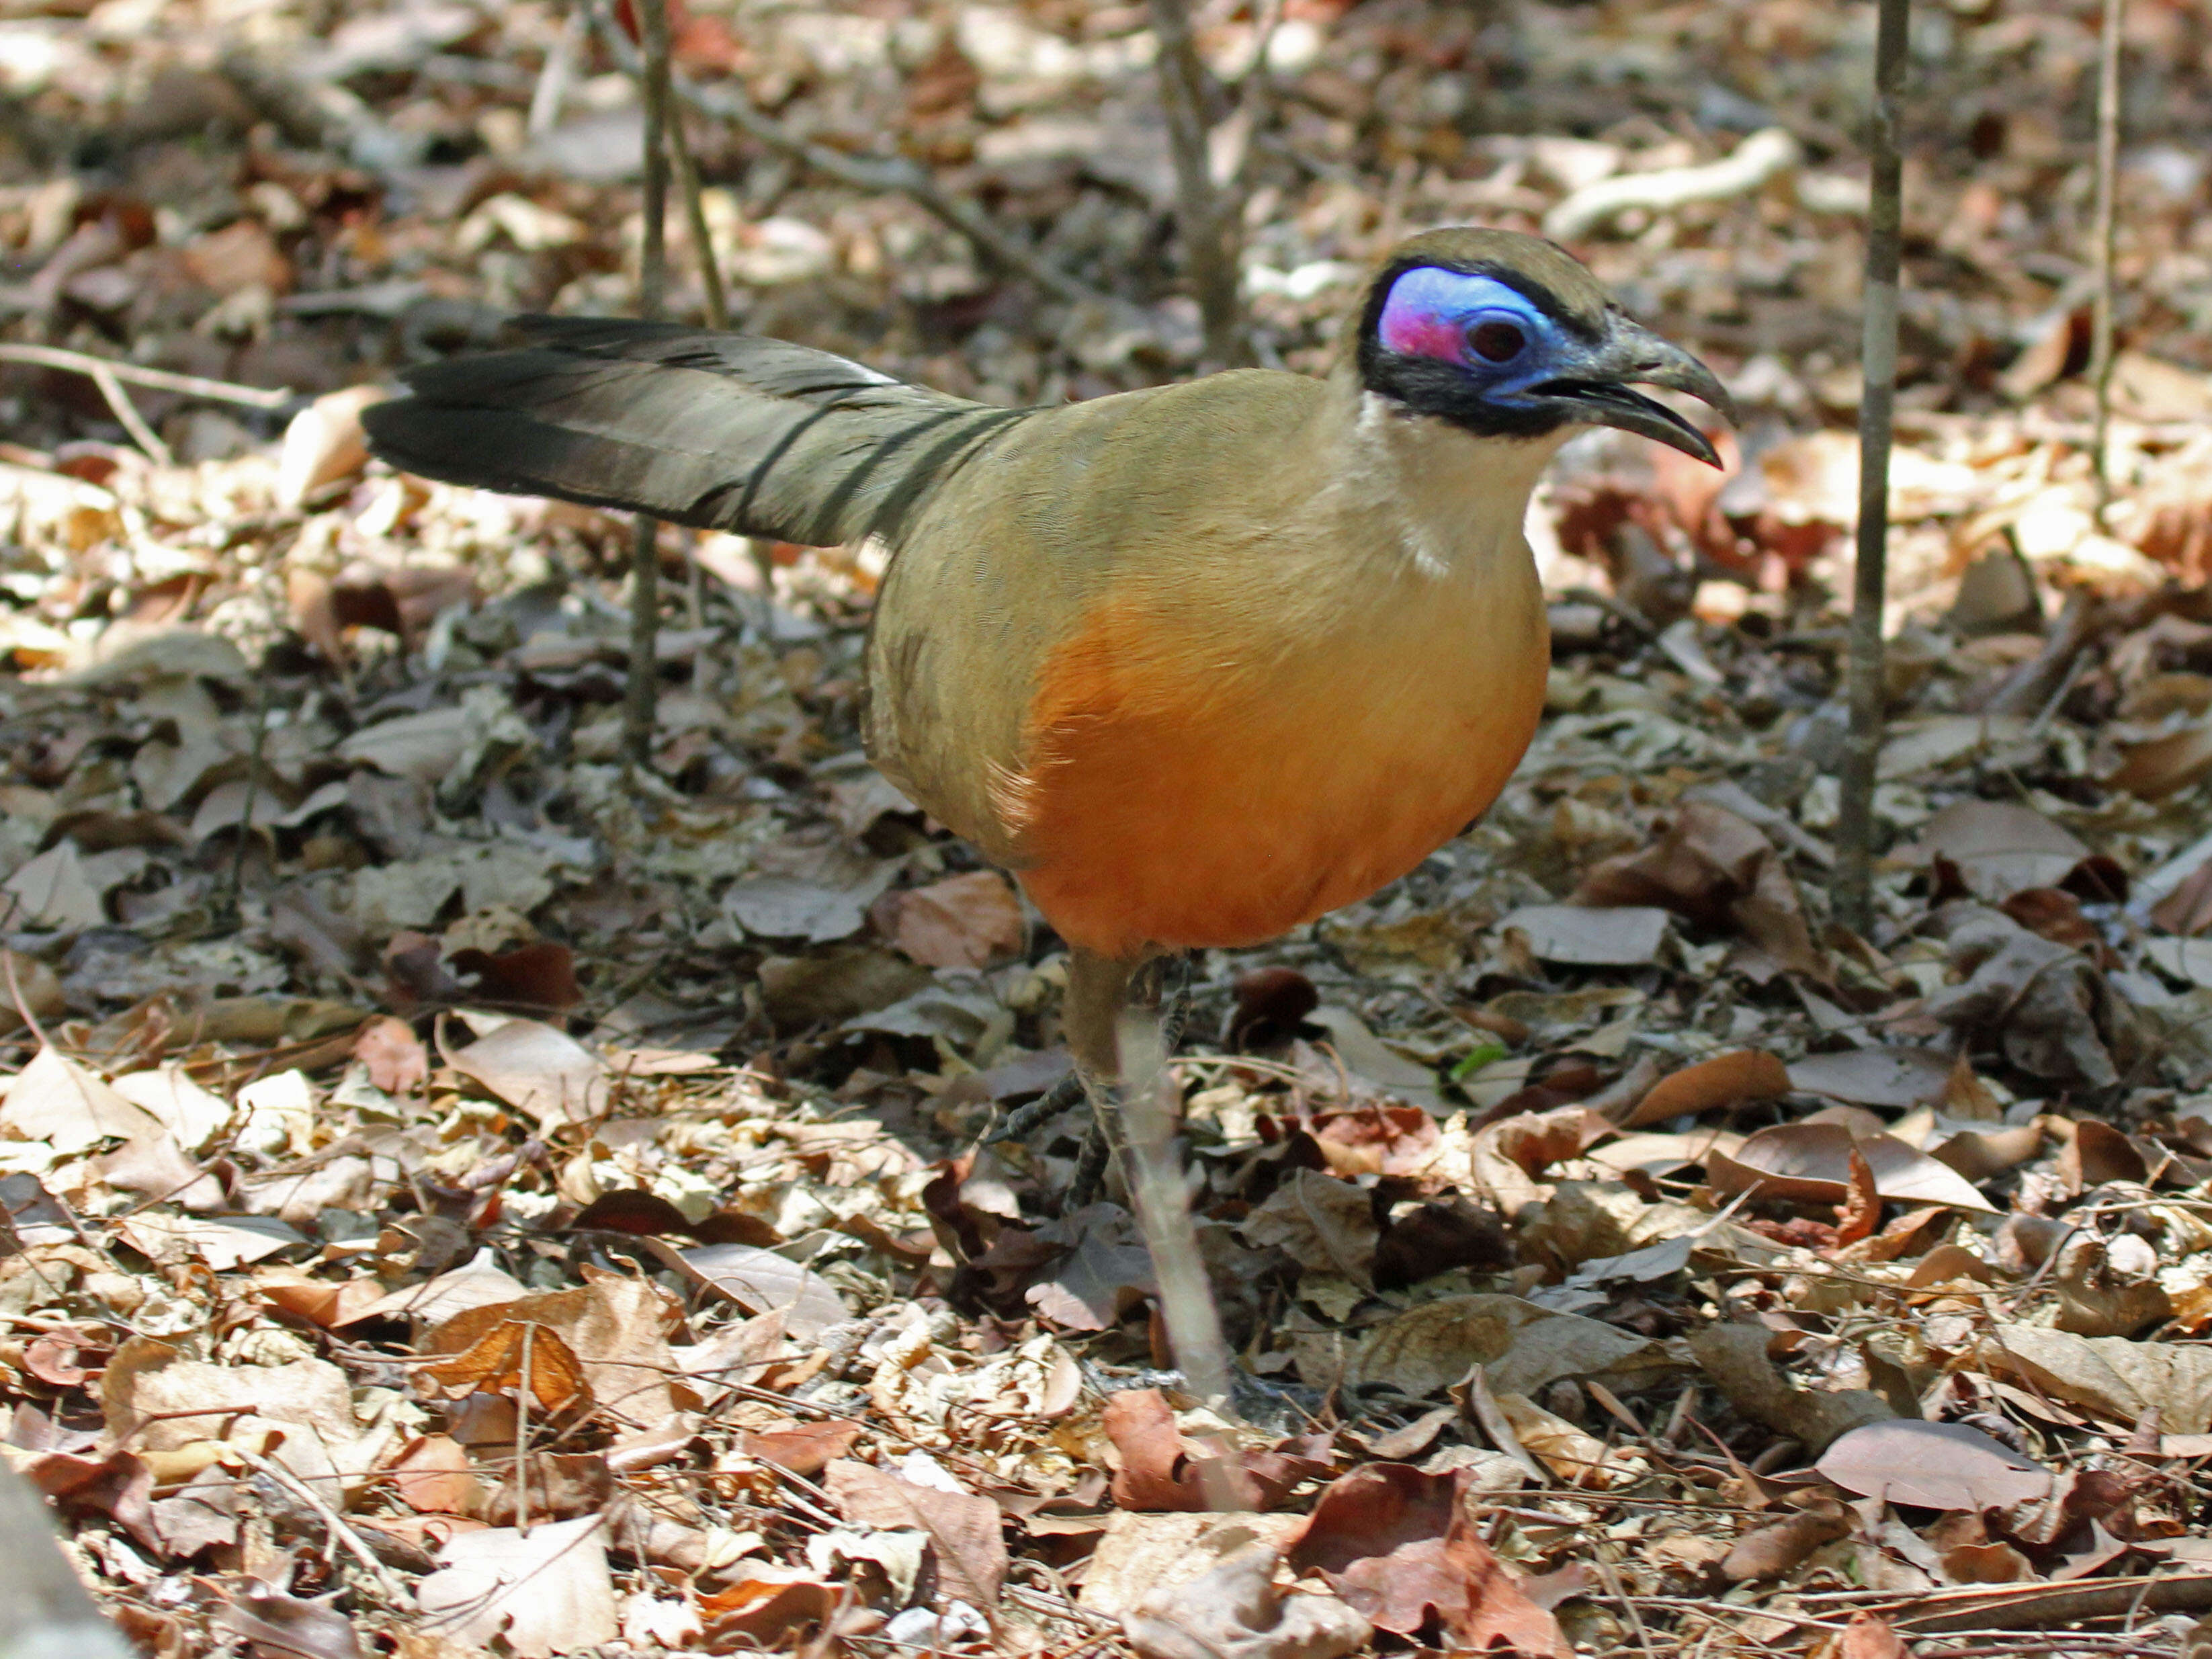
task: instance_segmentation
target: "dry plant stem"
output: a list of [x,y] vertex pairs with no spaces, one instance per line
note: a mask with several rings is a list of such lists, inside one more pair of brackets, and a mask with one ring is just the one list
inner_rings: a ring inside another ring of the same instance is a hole
[[1841,776],[1833,908],[1838,919],[1863,936],[1873,921],[1871,871],[1872,802],[1883,719],[1883,617],[1887,568],[1887,496],[1896,371],[1901,231],[1901,167],[1899,106],[1907,44],[1910,0],[1880,0],[1869,138],[1872,178],[1865,276],[1862,404],[1859,426],[1861,464],[1855,580],[1849,659],[1850,727]]
[[[662,315],[665,283],[665,225],[668,174],[666,119],[670,80],[666,0],[641,0],[637,8],[645,48],[641,75],[644,117],[642,214],[639,305],[640,316],[651,322]],[[633,548],[631,639],[624,724],[627,754],[634,766],[648,763],[656,720],[659,550],[657,521],[641,514],[636,520]]]
[[685,210],[687,228],[693,244],[702,286],[705,317],[708,326],[719,331],[731,327],[728,304],[703,208],[702,183],[680,108],[665,108],[670,152]]
[[[682,109],[672,105],[665,108],[670,149],[702,283],[706,321],[710,328],[725,331],[732,325],[728,303],[704,209],[702,181],[688,136]],[[697,557],[696,537],[684,537],[687,622],[695,631],[703,625],[702,570]]]
[[514,1449],[515,1524],[517,1532],[526,1536],[530,1529],[527,1492],[528,1410],[531,1395],[532,1350],[535,1324],[525,1324],[520,1359]]
[[1254,360],[1243,312],[1237,247],[1238,219],[1231,194],[1217,188],[1210,164],[1205,95],[1206,71],[1193,38],[1186,0],[1151,0],[1151,14],[1158,46],[1158,71],[1170,150],[1176,175],[1182,235],[1200,310],[1206,359],[1214,368],[1247,366]]
[[133,441],[157,465],[167,466],[173,464],[173,455],[166,444],[138,411],[111,367],[94,359],[94,365],[88,372],[121,425]]
[[[1148,1010],[1125,1012],[1117,1031],[1127,1156],[1133,1167],[1126,1170],[1159,1290],[1162,1313],[1175,1358],[1192,1394],[1218,1415],[1231,1413],[1230,1358],[1200,1253],[1187,1188],[1175,1155],[1176,1091],[1158,1016]],[[1209,1509],[1223,1512],[1242,1507],[1221,1457],[1200,1462],[1200,1480]]]
[[1542,223],[1547,236],[1571,241],[1583,236],[1617,215],[1633,208],[1661,213],[1694,203],[1729,200],[1752,193],[1778,176],[1796,169],[1804,159],[1802,146],[1788,130],[1776,126],[1747,136],[1727,158],[1707,164],[1620,175],[1583,185],[1549,210]]
[[295,398],[291,390],[256,388],[115,361],[61,348],[19,343],[0,343],[0,362],[16,362],[87,374],[97,380],[104,374],[122,383],[197,398],[267,410],[280,409]]
[[2108,452],[2111,382],[2114,366],[2114,264],[2121,56],[2125,0],[2104,0],[2100,35],[2094,248],[2096,289],[2093,320],[2091,374],[2096,399],[2093,459],[2100,517],[2112,499]]
[[261,785],[270,712],[270,679],[265,667],[260,678],[259,707],[249,753],[244,799],[224,902],[233,919],[238,915],[241,902],[246,851],[252,831],[252,821]]
[[225,1449],[254,1471],[289,1492],[312,1509],[326,1527],[334,1543],[342,1545],[356,1558],[392,1607],[404,1610],[415,1607],[414,1597],[403,1583],[379,1559],[361,1536],[312,1486],[280,1464],[245,1446],[233,1444]]

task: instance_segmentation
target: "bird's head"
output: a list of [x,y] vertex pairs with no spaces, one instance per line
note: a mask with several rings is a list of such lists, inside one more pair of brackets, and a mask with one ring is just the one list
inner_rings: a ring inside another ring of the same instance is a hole
[[1627,318],[1585,267],[1553,244],[1518,233],[1458,227],[1426,233],[1400,244],[1384,262],[1369,291],[1357,329],[1357,366],[1364,388],[1409,412],[1441,418],[1479,436],[1535,438],[1580,425],[1607,425],[1648,436],[1717,467],[1717,453],[1693,424],[1631,386],[1641,383],[1695,395],[1735,423],[1735,405],[1716,376],[1696,357]]

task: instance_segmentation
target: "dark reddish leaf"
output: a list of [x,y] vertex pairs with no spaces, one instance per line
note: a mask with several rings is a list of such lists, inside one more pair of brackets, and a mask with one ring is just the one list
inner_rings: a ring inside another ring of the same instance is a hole
[[[577,1231],[601,1230],[644,1237],[676,1233],[690,1234],[693,1230],[681,1212],[664,1198],[637,1189],[619,1189],[602,1194],[575,1216],[569,1226]],[[744,1240],[717,1241],[709,1242],[752,1242]]]
[[582,1001],[583,991],[575,976],[573,952],[568,945],[542,939],[494,955],[472,947],[456,951],[447,962],[450,972],[474,979],[471,1000],[494,1006],[514,1006],[539,1011],[561,1012]]
[[1372,1273],[1377,1288],[1395,1288],[1463,1266],[1495,1273],[1510,1269],[1515,1260],[1510,1237],[1497,1213],[1480,1208],[1462,1199],[1427,1203],[1389,1222],[1376,1248]]
[[[1110,1487],[1114,1503],[1126,1510],[1182,1511],[1213,1508],[1199,1463],[1206,1451],[1183,1439],[1164,1397],[1158,1389],[1122,1390],[1109,1396],[1101,1425],[1122,1459]],[[1237,1451],[1222,1462],[1219,1471],[1238,1508],[1258,1510],[1276,1507],[1301,1481],[1327,1474],[1333,1465],[1326,1455],[1327,1436],[1288,1440],[1267,1451]]]
[[749,1455],[805,1477],[813,1477],[848,1450],[861,1431],[861,1424],[843,1420],[830,1420],[801,1425],[791,1428],[745,1434],[743,1446]]
[[1379,1627],[1410,1637],[1433,1632],[1455,1650],[1495,1650],[1567,1659],[1573,1652],[1552,1614],[1536,1605],[1522,1588],[1520,1579],[1481,1543],[1468,1507],[1468,1485],[1465,1473],[1431,1475],[1404,1463],[1379,1463],[1341,1477],[1325,1489],[1288,1561],[1297,1571],[1319,1570],[1346,1601]]
[[1307,976],[1289,968],[1274,967],[1253,970],[1240,975],[1235,985],[1236,1003],[1229,1033],[1229,1046],[1237,1052],[1246,1053],[1285,1042],[1299,1034],[1300,1025],[1319,1006],[1319,994]]

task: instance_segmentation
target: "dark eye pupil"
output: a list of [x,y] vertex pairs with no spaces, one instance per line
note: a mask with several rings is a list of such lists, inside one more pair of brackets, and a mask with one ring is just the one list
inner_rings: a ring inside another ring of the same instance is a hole
[[1468,333],[1468,343],[1476,355],[1491,362],[1505,362],[1519,353],[1526,342],[1522,330],[1511,323],[1491,319],[1476,325]]

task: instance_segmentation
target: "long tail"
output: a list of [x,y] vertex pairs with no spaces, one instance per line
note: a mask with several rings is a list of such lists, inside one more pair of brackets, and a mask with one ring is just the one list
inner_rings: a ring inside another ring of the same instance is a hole
[[834,355],[768,338],[627,320],[542,317],[517,319],[522,348],[436,362],[404,376],[411,395],[373,406],[364,416],[373,451],[402,469],[439,480],[647,513],[665,520],[815,545],[838,545],[875,534],[891,538],[933,484],[992,436],[1034,412],[984,405],[904,383]]

